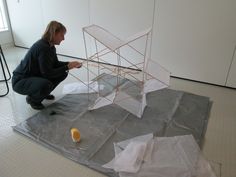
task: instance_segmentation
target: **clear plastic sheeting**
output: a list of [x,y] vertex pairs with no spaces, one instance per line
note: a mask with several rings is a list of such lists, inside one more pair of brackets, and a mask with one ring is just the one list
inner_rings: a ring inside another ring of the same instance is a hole
[[139,136],[134,138],[130,140],[126,140],[118,143],[114,143],[114,146],[115,156],[111,161],[106,164],[103,165],[104,168],[114,169],[117,172],[125,172],[134,173],[138,172],[140,168],[144,161],[148,162],[151,158],[153,146],[152,140],[153,136],[152,134],[147,134],[149,135]]
[[[120,177],[181,177],[216,177],[215,173],[211,168],[207,160],[205,160],[197,144],[194,139],[191,135],[168,137],[160,137],[150,138],[150,135],[143,136],[137,137],[127,140],[124,142],[114,144],[115,151],[115,155],[114,159],[110,162],[102,166],[104,167],[113,169],[118,172]],[[149,158],[144,158],[149,155]]]

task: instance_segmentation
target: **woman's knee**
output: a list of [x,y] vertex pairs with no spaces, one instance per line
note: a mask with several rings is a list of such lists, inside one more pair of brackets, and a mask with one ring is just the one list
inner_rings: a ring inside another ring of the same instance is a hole
[[53,80],[52,82],[54,86],[54,88],[64,80],[67,78],[68,74],[66,71],[63,75]]
[[12,88],[15,92],[23,95],[27,94],[27,88],[24,87],[25,83],[25,79],[20,78],[15,76],[13,76],[12,79]]
[[12,88],[15,92],[19,92],[18,91],[20,87],[17,86],[17,84],[21,79],[17,76],[13,75],[12,78],[11,82],[12,80]]
[[39,79],[41,80],[37,83],[39,90],[40,90],[44,91],[49,92],[53,89],[53,84],[50,80],[44,79]]

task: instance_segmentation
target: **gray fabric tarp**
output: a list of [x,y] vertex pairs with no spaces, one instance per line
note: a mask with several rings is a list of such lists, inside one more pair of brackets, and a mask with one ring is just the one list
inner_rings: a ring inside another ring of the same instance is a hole
[[[134,137],[150,133],[160,137],[165,136],[171,136],[192,134],[199,145],[202,145],[204,136],[206,129],[211,106],[211,102],[208,97],[201,96],[185,92],[168,89],[163,89],[158,91],[152,92],[147,95],[147,106],[141,119],[136,117],[125,110],[113,104],[92,111],[88,111],[88,94],[79,94],[67,95],[40,112],[14,127],[14,130],[23,134],[37,142],[55,151],[72,160],[110,176],[119,176],[112,170],[100,167],[111,160],[115,156],[113,143]],[[78,128],[81,134],[81,142],[75,143],[71,140],[70,128]],[[95,94],[90,94],[89,99],[95,99]]]

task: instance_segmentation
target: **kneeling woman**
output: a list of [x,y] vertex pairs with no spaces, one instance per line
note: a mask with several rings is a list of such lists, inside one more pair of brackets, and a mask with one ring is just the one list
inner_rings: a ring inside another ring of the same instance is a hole
[[23,95],[27,95],[26,100],[27,103],[30,104],[33,109],[42,109],[45,107],[41,102],[45,99],[54,99],[54,96],[50,94],[56,87],[56,86],[66,78],[68,74],[68,70],[81,67],[83,65],[77,61],[67,62],[59,61],[57,57],[55,45],[59,45],[64,38],[65,32],[66,34],[66,29],[64,25],[56,21],[51,21],[48,25],[41,39],[34,43],[28,51],[23,59],[13,72],[12,83],[13,90],[18,93]]

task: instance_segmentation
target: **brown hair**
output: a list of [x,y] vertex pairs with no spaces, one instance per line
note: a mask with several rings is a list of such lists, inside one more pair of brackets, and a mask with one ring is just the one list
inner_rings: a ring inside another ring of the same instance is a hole
[[66,32],[66,29],[64,25],[59,22],[55,21],[51,21],[47,26],[47,27],[42,37],[42,39],[46,40],[50,43],[52,43],[53,38],[54,34],[62,31]]

